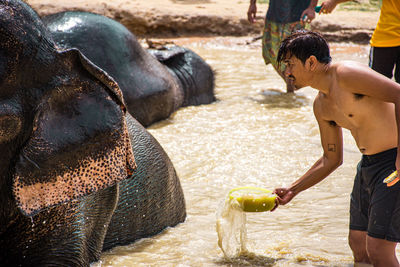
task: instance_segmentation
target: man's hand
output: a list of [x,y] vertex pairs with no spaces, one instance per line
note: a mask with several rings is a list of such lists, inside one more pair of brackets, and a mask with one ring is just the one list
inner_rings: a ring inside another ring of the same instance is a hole
[[327,0],[323,2],[322,1],[320,13],[330,13],[335,9],[338,4],[345,2],[352,1],[350,0]]
[[279,205],[284,205],[291,201],[295,196],[296,195],[295,192],[287,188],[276,188],[273,193],[277,195],[276,202],[276,204],[274,208],[271,211],[275,210],[278,206]]
[[330,13],[334,10],[337,5],[338,1],[334,0],[327,0],[323,2],[322,1],[320,13],[325,13],[329,14]]
[[248,20],[250,23],[254,23],[255,21],[257,10],[256,3],[252,1],[251,1],[247,14]]
[[304,25],[306,23],[311,23],[311,22],[315,17],[315,10],[312,8],[308,8],[304,10],[301,15],[300,22]]

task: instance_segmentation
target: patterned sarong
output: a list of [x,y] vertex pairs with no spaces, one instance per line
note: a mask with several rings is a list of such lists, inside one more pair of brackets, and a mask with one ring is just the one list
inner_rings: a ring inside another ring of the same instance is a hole
[[[285,24],[277,23],[272,21],[266,20],[262,41],[262,54],[266,65],[271,63],[276,70],[278,70],[277,56],[281,41],[291,34],[293,32],[304,28],[299,21]],[[283,71],[283,64],[281,67],[281,71]]]

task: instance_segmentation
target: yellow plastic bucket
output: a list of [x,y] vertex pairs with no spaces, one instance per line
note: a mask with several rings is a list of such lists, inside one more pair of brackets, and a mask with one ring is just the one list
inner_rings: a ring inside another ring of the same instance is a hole
[[241,187],[230,190],[229,195],[229,201],[235,200],[238,202],[241,209],[246,212],[260,212],[269,211],[274,208],[275,204],[276,195],[272,193],[272,191],[262,188],[252,187],[249,186],[245,187]]

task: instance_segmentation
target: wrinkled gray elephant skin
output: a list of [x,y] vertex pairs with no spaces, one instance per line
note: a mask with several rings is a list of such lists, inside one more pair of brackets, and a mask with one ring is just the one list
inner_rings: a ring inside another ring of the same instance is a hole
[[171,161],[156,140],[127,112],[121,91],[116,82],[105,72],[92,63],[76,49],[59,50],[47,29],[34,11],[25,2],[13,0],[0,0],[0,266],[89,266],[90,262],[97,261],[103,250],[130,243],[139,238],[152,235],[184,221],[186,216],[183,192]]
[[123,93],[129,111],[133,117],[146,127],[155,122],[167,118],[181,106],[208,104],[215,101],[214,90],[214,74],[211,68],[199,55],[188,49],[177,46],[172,47],[166,50],[152,51],[144,50],[133,34],[121,24],[109,18],[96,14],[85,12],[68,12],[51,14],[42,18],[59,46],[64,49],[75,48],[79,50],[96,65],[108,73],[119,85]]

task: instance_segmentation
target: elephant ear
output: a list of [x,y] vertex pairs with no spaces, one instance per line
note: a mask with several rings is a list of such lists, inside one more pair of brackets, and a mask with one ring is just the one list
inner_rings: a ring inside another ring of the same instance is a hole
[[156,57],[157,60],[161,63],[165,65],[168,65],[167,62],[175,58],[179,58],[184,56],[186,52],[187,51],[183,48],[178,46],[175,46],[174,49],[159,50],[153,49],[148,49],[147,51],[151,54]]
[[18,206],[25,215],[32,216],[46,208],[76,199],[110,186],[132,175],[136,167],[125,119],[122,96],[116,83],[105,73],[88,61],[76,50],[71,50],[63,53],[63,60],[69,60],[67,65],[72,74],[67,78],[63,77],[59,78],[53,89],[47,92],[37,110],[34,121],[31,135],[21,151],[16,163],[13,185],[13,192]]
[[67,55],[67,58],[70,54],[74,57],[78,57],[80,62],[87,71],[94,76],[99,80],[105,85],[106,85],[109,91],[111,96],[114,96],[114,98],[124,112],[125,113],[127,109],[123,98],[123,94],[117,83],[105,72],[101,69],[95,65],[78,50],[76,49],[70,49],[63,52],[62,53]]

